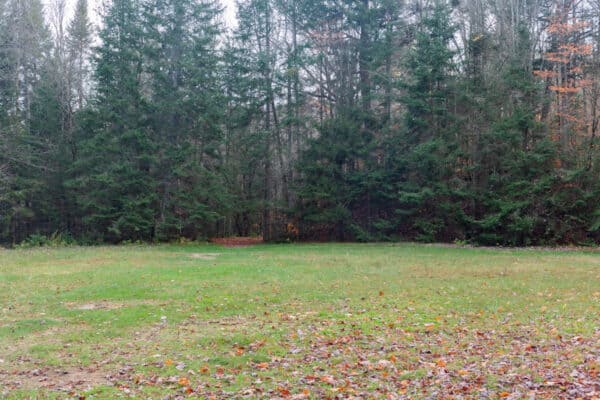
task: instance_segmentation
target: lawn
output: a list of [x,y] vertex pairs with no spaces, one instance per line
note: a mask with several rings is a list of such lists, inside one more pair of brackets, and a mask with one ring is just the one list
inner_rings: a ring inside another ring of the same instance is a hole
[[0,398],[185,398],[390,398],[491,398],[568,398],[597,399],[600,395],[600,252],[584,251],[480,249],[406,244],[297,244],[228,248],[215,245],[170,245],[17,250],[0,250]]

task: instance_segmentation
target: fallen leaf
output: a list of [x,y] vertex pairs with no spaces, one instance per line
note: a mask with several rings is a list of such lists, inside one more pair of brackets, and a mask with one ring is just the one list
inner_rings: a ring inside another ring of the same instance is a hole
[[254,342],[249,345],[249,348],[254,351],[260,348],[265,345],[266,341],[267,340],[260,340],[255,342]]
[[189,386],[190,382],[188,378],[184,377],[180,377],[178,381],[178,384],[182,386]]

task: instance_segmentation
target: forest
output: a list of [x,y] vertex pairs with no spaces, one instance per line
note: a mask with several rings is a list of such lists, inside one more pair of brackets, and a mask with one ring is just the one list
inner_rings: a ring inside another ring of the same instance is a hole
[[0,0],[0,242],[7,245],[52,238],[84,244],[200,240],[212,237],[262,235],[266,241],[424,241],[516,246],[566,244],[591,245],[600,243],[600,155],[598,135],[600,120],[600,2],[593,0],[263,0],[238,0],[236,25],[227,24],[218,0],[113,0],[101,6],[99,24],[90,16],[97,3],[78,0],[70,13],[64,0]]

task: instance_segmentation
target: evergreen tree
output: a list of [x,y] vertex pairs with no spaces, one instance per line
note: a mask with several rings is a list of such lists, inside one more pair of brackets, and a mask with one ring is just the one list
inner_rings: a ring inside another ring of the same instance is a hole
[[462,240],[484,244],[587,243],[600,240],[598,161],[597,142],[600,123],[599,35],[587,26],[596,26],[597,5],[589,2],[557,4],[552,8],[543,0],[508,4],[475,2],[448,5],[444,1],[399,3],[393,0],[243,0],[238,3],[238,26],[226,37],[219,22],[221,11],[216,0],[113,0],[107,6],[92,63],[88,59],[93,36],[86,0],[77,0],[72,21],[66,21],[65,0],[53,1],[44,16],[41,0],[0,0],[0,241],[17,243],[34,234],[64,233],[95,241],[164,240],[234,234],[262,234],[267,241],[299,236],[306,239],[367,240]]
[[146,70],[150,80],[152,116],[151,123],[161,149],[157,159],[159,210],[157,227],[159,238],[186,236],[194,238],[211,232],[216,221],[227,207],[227,202],[220,183],[220,163],[219,146],[221,142],[221,129],[223,104],[218,72],[220,56],[217,52],[218,37],[221,30],[217,20],[221,12],[216,1],[182,0],[154,0],[146,4],[144,16]]
[[88,235],[101,240],[118,241],[127,239],[134,240],[149,240],[154,238],[157,197],[156,192],[156,156],[158,148],[150,117],[151,110],[144,93],[148,87],[144,70],[144,36],[140,0],[114,0],[103,19],[103,28],[100,32],[101,45],[97,50],[95,72],[97,96],[95,100],[95,112],[87,116],[94,120],[92,132],[83,132],[81,154],[76,165],[76,177],[71,183],[80,205]]
[[303,223],[301,227],[302,236],[327,240],[372,240],[368,218],[370,214],[368,207],[378,205],[367,200],[372,195],[370,183],[372,176],[372,165],[367,164],[372,146],[368,136],[360,134],[363,121],[357,113],[354,116],[346,115],[327,121],[320,131],[320,136],[309,143],[308,149],[304,152],[300,167],[302,174],[299,183],[298,195],[301,200],[298,213]]
[[391,161],[400,172],[399,193],[400,208],[396,211],[403,217],[402,228],[405,232],[422,240],[450,240],[461,213],[457,206],[457,200],[453,198],[451,178],[456,157],[456,118],[452,110],[454,76],[453,51],[449,49],[449,44],[454,35],[455,29],[451,21],[451,11],[445,3],[438,1],[419,23],[414,46],[409,53],[406,68],[408,77],[402,84],[404,91],[402,101],[406,107],[405,118],[405,131],[400,133],[394,145],[399,147],[395,152],[396,159]]
[[[39,202],[46,198],[46,193],[43,183],[44,177],[49,169],[44,160],[49,144],[32,130],[32,113],[42,74],[42,67],[46,62],[51,46],[48,29],[44,19],[42,3],[37,0],[22,1],[14,0],[7,0],[0,9],[0,67],[0,185],[0,238],[7,238],[13,242],[19,242],[40,227],[36,221],[46,222],[48,218]],[[48,226],[47,222],[43,228],[46,233]]]
[[[385,181],[386,173],[382,161],[384,138],[382,127],[391,122],[391,45],[397,34],[399,8],[386,1],[338,3],[318,2],[313,11],[315,20],[310,26],[319,31],[322,39],[313,45],[317,53],[316,66],[325,79],[317,82],[320,86],[321,104],[327,98],[336,100],[323,107],[330,110],[331,121],[319,115],[323,122],[317,139],[309,142],[300,164],[300,180],[298,212],[304,223],[303,230],[317,230],[321,238],[372,240],[386,238],[391,232],[389,223],[391,203],[389,196],[392,187]],[[328,77],[325,68],[333,64],[335,73]],[[378,112],[376,106],[380,101],[384,112]]]
[[478,243],[520,245],[529,244],[534,235],[543,236],[543,214],[539,196],[548,183],[547,178],[551,176],[553,147],[542,135],[542,125],[535,120],[541,93],[539,84],[534,80],[527,54],[531,45],[527,32],[517,25],[516,51],[498,78],[484,82],[476,75],[471,93],[484,99],[483,104],[472,104],[473,110],[483,110],[489,124],[487,128],[482,128],[473,147],[472,165],[468,170],[468,204],[465,208],[467,229],[465,238]]

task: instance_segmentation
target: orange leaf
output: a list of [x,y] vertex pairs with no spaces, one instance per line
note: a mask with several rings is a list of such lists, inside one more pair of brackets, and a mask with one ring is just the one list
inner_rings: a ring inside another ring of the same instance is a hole
[[511,395],[509,394],[511,393],[509,393],[505,391],[500,393],[499,392],[499,397],[501,398],[505,398]]
[[443,368],[444,366],[445,368],[447,364],[446,361],[440,358],[440,359],[437,360],[436,363],[437,366]]
[[165,366],[172,366],[174,364],[173,360],[169,359],[168,359],[164,362]]
[[188,378],[184,377],[180,377],[178,381],[179,385],[184,386],[189,386],[190,382]]

